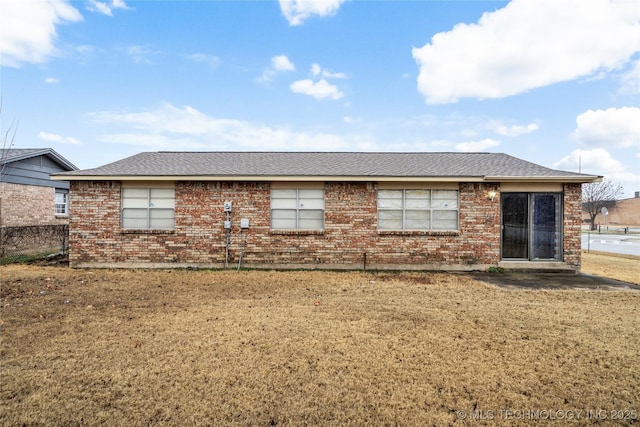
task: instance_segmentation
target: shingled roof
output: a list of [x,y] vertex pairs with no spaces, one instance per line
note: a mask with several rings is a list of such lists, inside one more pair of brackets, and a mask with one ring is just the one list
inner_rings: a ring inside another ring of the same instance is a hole
[[518,180],[576,182],[591,182],[601,177],[551,169],[503,153],[466,153],[434,152],[407,153],[357,152],[144,152],[97,168],[67,172],[55,175],[53,179],[79,180],[114,179],[225,180],[239,179],[268,180],[274,179],[337,180],[424,179],[428,178],[445,179],[466,179],[472,181],[503,180]]

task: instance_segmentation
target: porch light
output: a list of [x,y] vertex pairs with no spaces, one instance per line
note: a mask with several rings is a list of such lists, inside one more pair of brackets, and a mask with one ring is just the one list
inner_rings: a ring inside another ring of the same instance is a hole
[[493,202],[497,194],[496,191],[493,190],[488,192],[488,196],[489,200]]

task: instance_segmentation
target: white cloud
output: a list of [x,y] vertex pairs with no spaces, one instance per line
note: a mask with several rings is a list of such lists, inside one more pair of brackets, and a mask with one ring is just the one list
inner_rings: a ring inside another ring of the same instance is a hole
[[573,171],[580,171],[584,173],[590,173],[603,175],[605,171],[619,171],[624,169],[622,163],[613,158],[606,149],[598,148],[599,149],[587,150],[577,149],[561,159],[552,166],[555,168]]
[[100,13],[109,16],[113,16],[113,9],[122,9],[126,10],[130,9],[123,0],[114,0],[111,2],[103,2],[95,0],[89,0],[87,7],[89,11]]
[[142,134],[144,133],[110,133],[99,137],[100,141],[113,144],[121,144],[142,147],[147,147],[152,150],[204,150],[211,147],[206,144],[190,137],[178,137],[174,135]]
[[627,198],[640,188],[640,174],[628,171],[623,163],[612,157],[606,149],[600,148],[590,150],[576,149],[553,165],[554,168],[603,176],[616,182],[623,186]]
[[538,130],[540,126],[535,123],[531,123],[525,126],[521,125],[514,125],[508,126],[499,121],[491,121],[488,125],[489,129],[500,135],[512,137],[518,136],[530,133]]
[[311,74],[314,76],[321,76],[325,78],[335,78],[342,79],[346,78],[346,74],[344,73],[334,73],[329,70],[325,69],[322,68],[319,64],[315,63],[313,63],[311,69]]
[[214,69],[220,64],[220,60],[217,56],[198,53],[194,54],[186,55],[186,58],[192,61],[199,63],[206,64],[210,69]]
[[56,78],[50,77],[46,77],[48,78],[45,78],[44,82],[48,84],[56,84],[60,82],[60,80]]
[[310,79],[305,79],[303,80],[295,81],[289,86],[292,92],[311,96],[317,99],[321,99],[330,98],[336,100],[342,98],[344,94],[338,90],[336,86],[329,83],[324,79],[316,82]]
[[491,138],[487,138],[480,141],[474,141],[458,143],[455,146],[456,150],[466,152],[479,152],[484,151],[492,147],[500,146],[500,142]]
[[640,94],[640,59],[636,59],[621,77],[621,84],[620,93],[625,94],[632,95],[636,95]]
[[318,132],[309,133],[294,132],[284,127],[267,126],[240,120],[211,117],[190,106],[179,108],[167,103],[156,109],[144,112],[133,113],[97,112],[90,115],[94,122],[108,126],[111,132],[100,137],[101,141],[115,143],[146,146],[158,149],[170,148],[175,150],[184,149],[219,149],[308,150],[344,150],[350,146],[341,135]]
[[595,74],[622,66],[639,49],[640,11],[635,1],[583,0],[512,0],[507,6],[494,12],[485,13],[476,24],[459,24],[449,31],[436,34],[426,46],[412,49],[412,54],[419,67],[418,88],[428,103],[450,103],[466,97],[485,98],[500,98],[525,92],[531,89]]
[[54,45],[57,37],[56,26],[63,24],[81,21],[82,17],[78,10],[64,0],[44,0],[38,1],[16,0],[2,0],[0,24],[2,28],[0,32],[0,61],[2,66],[18,67],[25,63],[44,63],[52,56],[56,55],[57,51]]
[[622,148],[634,146],[640,146],[640,108],[634,107],[623,107],[621,108],[610,108],[606,110],[589,110],[579,115],[576,119],[577,126],[571,136],[580,143],[593,146],[596,145],[618,147]]
[[257,80],[260,82],[267,82],[272,81],[279,72],[290,72],[296,70],[295,66],[289,59],[286,55],[279,55],[271,57],[271,66],[265,70],[261,76]]
[[133,45],[126,48],[125,51],[132,59],[134,63],[141,64],[151,64],[152,62],[150,58],[152,56],[160,54],[161,52],[153,50],[147,47],[138,45]]
[[276,71],[295,71],[295,66],[289,59],[286,55],[280,55],[272,57],[272,68]]
[[323,77],[318,81],[314,81],[310,79],[299,80],[292,83],[290,86],[291,92],[308,95],[318,99],[330,98],[336,100],[342,98],[344,95],[336,86],[329,83],[325,78],[346,78],[345,73],[332,73],[331,71],[324,69],[317,63],[313,63],[310,72],[313,77]]
[[94,0],[90,0],[87,6],[87,8],[89,11],[101,13],[105,15],[112,16],[112,12],[110,6],[103,2],[99,2]]
[[81,141],[75,138],[71,137],[64,137],[60,135],[40,131],[38,135],[39,138],[46,141],[55,142],[64,144],[68,144],[77,145],[81,144]]
[[82,55],[89,55],[95,52],[96,50],[97,49],[93,46],[89,45],[80,45],[75,47],[75,51]]
[[321,17],[330,16],[335,14],[345,0],[279,0],[281,11],[291,26],[298,26],[303,24],[305,20],[309,18],[313,15],[317,15]]

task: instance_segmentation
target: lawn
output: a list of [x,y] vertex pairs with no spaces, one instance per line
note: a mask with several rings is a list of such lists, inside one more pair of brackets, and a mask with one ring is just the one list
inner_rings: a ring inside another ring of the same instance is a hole
[[325,425],[514,425],[540,422],[532,418],[553,419],[573,417],[579,424],[622,425],[640,424],[640,291],[532,291],[503,289],[471,280],[463,274],[413,273],[206,271],[152,271],[74,270],[70,268],[12,265],[0,267],[0,425]]
[[640,257],[631,255],[625,255],[594,251],[587,252],[583,250],[582,257],[582,271],[586,273],[598,276],[610,278],[626,282],[640,285]]

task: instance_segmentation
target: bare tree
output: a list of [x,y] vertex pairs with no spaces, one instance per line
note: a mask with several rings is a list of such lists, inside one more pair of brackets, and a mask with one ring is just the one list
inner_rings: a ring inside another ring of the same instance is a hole
[[0,178],[3,174],[5,166],[4,161],[8,153],[8,149],[13,147],[15,138],[17,130],[17,123],[14,118],[14,120],[12,120],[9,126],[5,128],[5,124],[3,119],[2,108],[2,98],[0,95],[0,160],[3,162],[0,162]]
[[623,193],[623,188],[620,184],[610,180],[604,179],[600,182],[589,183],[582,186],[582,201],[583,211],[589,213],[591,225],[591,230],[596,230],[596,224],[595,220],[598,214],[605,208],[610,209],[616,206],[617,200]]
[[[3,226],[3,207],[4,185],[4,176],[6,164],[5,161],[9,153],[9,149],[13,146],[17,130],[17,125],[15,120],[12,120],[11,124],[6,128],[5,127],[4,118],[2,112],[2,97],[0,94],[0,226]],[[0,239],[0,250],[4,251],[4,233],[2,231]]]

